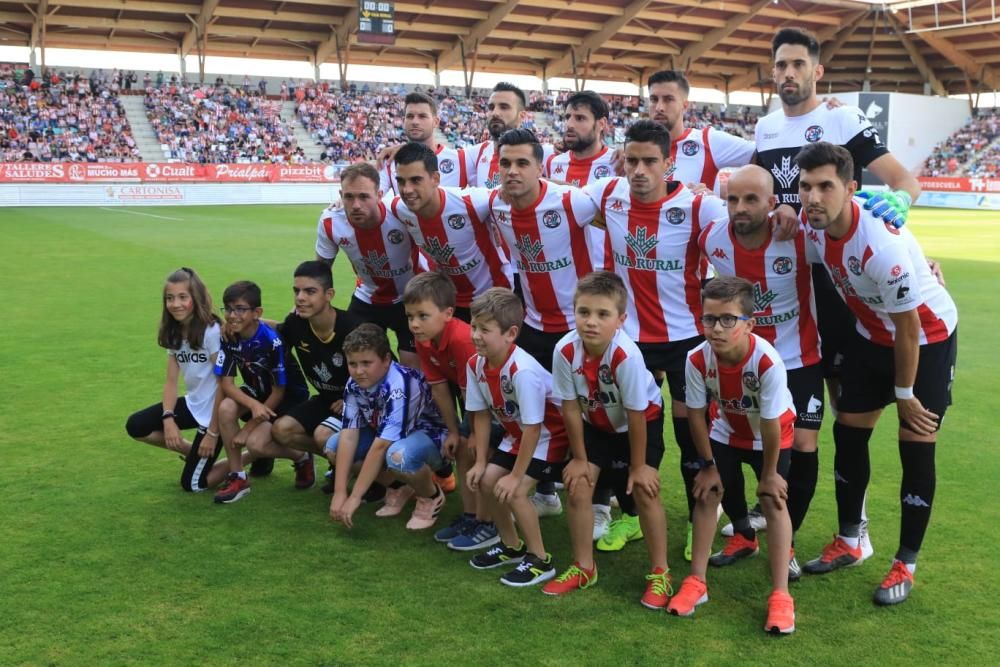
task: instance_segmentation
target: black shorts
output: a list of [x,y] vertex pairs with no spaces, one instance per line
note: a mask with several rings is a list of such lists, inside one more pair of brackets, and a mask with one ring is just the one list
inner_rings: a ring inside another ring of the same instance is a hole
[[348,311],[366,321],[377,324],[387,331],[391,330],[396,334],[398,350],[415,352],[415,345],[413,336],[409,329],[403,303],[387,304],[376,305],[367,303],[352,295]]
[[523,325],[516,340],[516,344],[532,356],[548,371],[552,372],[553,356],[556,345],[569,331],[550,333],[541,331],[527,325]]
[[686,396],[685,381],[685,373],[686,361],[688,353],[703,342],[704,338],[700,336],[666,343],[636,343],[643,356],[646,366],[651,372],[662,371],[666,373],[668,388],[672,399],[684,403]]
[[[134,413],[127,418],[126,429],[129,436],[136,439],[146,437],[154,432],[163,430],[163,424],[162,415],[164,411],[162,403],[157,403]],[[186,405],[185,397],[178,397],[173,410],[174,414],[174,421],[180,431],[187,430],[201,427],[190,412]]]
[[824,382],[823,371],[819,363],[787,371],[787,384],[793,399],[796,415],[795,429],[819,430],[821,426],[824,412]]
[[463,321],[470,325],[471,321],[471,309],[467,307],[456,306],[454,309],[453,316],[458,319]]
[[[628,433],[608,433],[596,428],[584,420],[583,425],[584,445],[588,461],[600,468],[602,478],[607,472],[615,475],[622,474],[627,478],[631,454]],[[664,419],[662,413],[656,418],[647,422],[646,464],[658,470],[664,454],[664,440],[663,435]]]
[[316,429],[328,419],[334,417],[330,410],[331,404],[340,398],[339,397],[327,394],[319,394],[290,407],[284,416],[292,418],[302,426],[305,433],[310,436],[314,433]]
[[817,326],[821,340],[822,370],[824,378],[834,378],[839,376],[845,350],[855,329],[855,317],[837,292],[824,266],[820,264],[813,264],[812,273],[815,299],[817,311]]
[[[308,394],[304,395],[296,393],[284,396],[281,402],[275,409],[276,416],[268,420],[272,423],[278,418],[285,415],[293,408],[308,399]],[[239,387],[242,392],[254,399],[260,402],[264,402],[266,397],[262,398],[257,395],[257,391],[252,387],[248,385],[243,385]],[[251,415],[249,410],[244,409],[239,417],[244,421],[248,421]]]
[[[757,479],[761,476],[764,459],[764,452],[760,450],[749,450],[735,448],[711,439],[713,454],[724,491],[722,501],[723,509],[733,522],[748,516],[743,472],[741,466],[745,463],[751,466]],[[787,482],[792,448],[784,448],[780,452],[777,464],[777,472]]]
[[[530,462],[526,472],[527,476],[539,482],[554,482],[561,481],[562,472],[566,462],[552,463],[533,458]],[[497,450],[490,459],[490,463],[497,465],[509,471],[513,469],[517,456],[508,452]]]
[[[860,413],[878,410],[895,401],[895,373],[893,348],[877,345],[855,332],[847,348],[841,372],[840,394],[837,407],[839,412]],[[913,390],[923,407],[939,416],[939,428],[947,409],[952,404],[952,391],[957,355],[957,330],[945,341],[920,346],[917,374]]]

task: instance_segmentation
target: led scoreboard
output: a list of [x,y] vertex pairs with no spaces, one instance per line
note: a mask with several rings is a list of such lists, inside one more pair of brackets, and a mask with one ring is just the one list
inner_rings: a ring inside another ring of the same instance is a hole
[[377,0],[359,0],[358,42],[364,43],[393,44],[395,39],[394,30],[394,3]]

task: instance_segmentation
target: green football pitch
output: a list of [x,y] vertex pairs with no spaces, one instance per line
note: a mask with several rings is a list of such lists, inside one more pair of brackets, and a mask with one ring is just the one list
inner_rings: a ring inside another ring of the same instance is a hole
[[[798,632],[775,639],[762,632],[768,584],[765,555],[710,574],[710,601],[690,620],[650,612],[639,605],[647,563],[642,542],[598,559],[601,579],[594,588],[560,599],[501,586],[495,572],[474,572],[466,558],[404,528],[405,518],[376,520],[370,507],[361,508],[352,532],[329,521],[328,499],[318,488],[296,492],[291,467],[280,461],[271,477],[253,482],[253,494],[233,506],[213,505],[211,494],[185,495],[177,485],[182,464],[174,454],[129,440],[123,425],[130,412],[160,400],[166,354],[155,345],[163,278],[179,265],[197,268],[218,300],[228,282],[250,278],[263,286],[265,315],[279,317],[290,309],[293,267],[312,256],[318,206],[250,206],[113,209],[59,208],[0,209],[1,305],[7,314],[0,338],[0,610],[0,664],[495,664],[911,664],[992,664],[1000,641],[1000,595],[993,543],[1000,525],[996,356],[1000,346],[1000,227],[996,213],[914,210],[910,224],[930,256],[940,260],[961,314],[961,346],[954,400],[939,443],[937,497],[913,595],[897,608],[873,607],[871,595],[887,569],[898,538],[900,472],[891,407],[872,442],[873,471],[869,502],[875,557],[860,567],[794,583]],[[830,425],[821,434],[821,480],[810,514],[798,537],[800,559],[814,557],[835,529]],[[662,471],[675,583],[688,573],[682,555],[684,524],[676,447],[669,444]],[[543,520],[543,533],[560,569],[571,561],[565,516]],[[353,283],[348,264],[337,261],[337,305],[346,306]],[[458,497],[450,498],[441,524],[458,512]]]

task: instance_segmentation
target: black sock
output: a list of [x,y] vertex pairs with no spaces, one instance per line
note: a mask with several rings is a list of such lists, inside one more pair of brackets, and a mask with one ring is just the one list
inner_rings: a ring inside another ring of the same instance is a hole
[[734,520],[733,523],[734,533],[738,533],[748,540],[753,541],[756,535],[755,531],[750,524],[749,517],[746,515],[740,519]]
[[698,472],[697,465],[698,454],[691,433],[688,418],[672,418],[673,423],[674,435],[680,450],[680,469],[685,488],[688,507],[688,520],[691,521],[695,504],[695,500],[692,491],[694,480]]
[[398,489],[406,485],[405,484],[405,483],[399,480],[395,480],[389,484],[388,488],[394,489]]
[[793,532],[798,530],[804,519],[815,492],[818,475],[818,451],[810,452],[797,451],[793,449],[790,456],[790,466],[788,476],[788,498],[787,503]]
[[935,453],[936,443],[908,441],[900,440],[899,449],[902,466],[902,477],[900,490],[901,514],[900,550],[895,557],[904,562],[913,563],[920,548],[929,522],[936,486]]
[[435,475],[440,478],[448,478],[452,474],[453,470],[451,461],[445,461],[439,469],[435,471]]
[[536,485],[536,493],[544,495],[552,495],[556,494],[555,483],[550,481],[539,481]]
[[873,429],[852,427],[835,422],[833,431],[836,449],[834,463],[835,484],[840,534],[849,537],[857,537],[860,526],[865,494],[870,477],[869,442]]

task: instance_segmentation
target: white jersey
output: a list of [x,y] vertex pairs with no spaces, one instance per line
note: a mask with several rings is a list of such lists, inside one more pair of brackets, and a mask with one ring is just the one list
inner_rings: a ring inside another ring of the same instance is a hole
[[581,339],[577,331],[571,331],[556,344],[553,359],[553,396],[560,401],[578,400],[584,420],[599,430],[610,433],[626,433],[629,427],[627,410],[644,411],[648,421],[662,414],[663,404],[662,395],[637,346],[620,328],[600,358],[588,359]]
[[863,168],[879,157],[888,153],[877,132],[863,112],[856,107],[846,106],[830,109],[823,103],[802,116],[788,117],[781,108],[759,119],[755,129],[755,140],[757,155],[757,163],[772,174],[775,193],[780,204],[790,204],[797,212],[800,207],[798,188],[799,167],[794,163],[795,156],[805,144],[823,141],[842,146],[852,154],[855,167],[854,179],[860,184]]
[[405,224],[387,210],[387,204],[391,203],[392,195],[387,195],[379,205],[380,224],[370,229],[360,229],[350,223],[344,209],[327,208],[320,217],[317,229],[316,255],[334,261],[339,250],[343,249],[351,263],[358,280],[354,295],[365,303],[381,305],[401,302],[404,288],[415,273],[426,269],[426,264],[420,261],[417,248]]
[[702,129],[688,128],[671,145],[672,168],[667,177],[685,184],[694,183],[701,183],[719,193],[718,175],[721,169],[746,166],[750,162],[756,147],[753,142],[714,128],[707,127]]
[[577,281],[593,270],[586,233],[583,228],[593,220],[597,210],[593,202],[582,190],[568,186],[541,181],[539,198],[529,208],[522,210],[514,209],[499,197],[499,190],[493,190],[490,200],[493,219],[506,245],[511,251],[515,266],[520,275],[525,305],[525,324],[540,331],[564,334],[574,327],[573,300]]
[[513,345],[503,365],[496,369],[487,368],[486,358],[478,354],[469,359],[467,365],[466,410],[470,412],[489,410],[493,416],[505,429],[506,434],[498,449],[517,456],[521,442],[523,426],[540,424],[542,429],[532,458],[556,464],[565,460],[568,449],[568,440],[560,411],[552,396],[552,376],[536,360],[521,348]]
[[958,319],[956,306],[949,294],[932,275],[920,246],[907,228],[895,229],[864,209],[857,200],[852,200],[853,220],[850,230],[841,239],[832,239],[826,232],[811,229],[803,216],[807,237],[815,255],[813,261],[822,261],[836,289],[856,317],[856,329],[862,336],[878,345],[894,347],[895,327],[889,315],[916,309],[921,322],[920,345],[945,341],[955,329]]
[[421,219],[407,207],[400,197],[394,197],[390,206],[393,215],[405,224],[410,234],[424,253],[436,263],[438,269],[450,277],[457,288],[456,306],[469,308],[473,299],[494,286],[511,288],[513,284],[513,273],[505,253],[499,248],[492,232],[490,220],[490,190],[475,188],[460,190],[456,188],[438,188],[441,210],[435,218]]
[[586,190],[597,205],[606,224],[611,257],[605,263],[625,281],[629,293],[628,312],[623,328],[632,340],[642,343],[663,343],[688,339],[701,335],[701,286],[705,264],[700,256],[697,239],[705,225],[713,219],[727,219],[728,213],[725,203],[713,196],[696,195],[679,182],[670,184],[672,191],[662,200],[649,204],[632,199],[627,178],[614,178],[589,185]]
[[781,449],[790,448],[794,437],[795,410],[792,397],[787,384],[787,373],[776,350],[762,338],[751,333],[748,353],[737,366],[722,365],[707,341],[688,353],[686,367],[686,406],[693,409],[706,408],[712,399],[716,402],[717,409],[713,409],[710,436],[713,440],[740,449],[763,450],[763,444],[760,429],[760,419],[779,419],[781,427]]
[[[467,159],[464,148],[451,148],[439,143],[435,152],[438,159],[438,170],[440,174],[440,185],[449,187],[466,188],[470,183]],[[383,194],[399,195],[398,185],[396,181],[396,163],[392,160],[386,160],[384,165],[380,172],[380,188]]]
[[214,323],[206,328],[201,348],[192,349],[188,341],[184,341],[179,349],[166,351],[168,355],[175,358],[179,366],[185,389],[185,403],[192,416],[199,425],[207,428],[211,420],[217,388],[217,379],[214,371],[215,357],[220,351],[221,345],[220,324]]
[[[592,182],[613,176],[612,160],[613,152],[605,145],[600,151],[589,159],[577,159],[571,152],[550,155],[545,162],[543,173],[549,179],[564,182],[575,187],[583,187]],[[591,261],[595,270],[606,268],[603,263],[607,251],[605,247],[606,235],[602,229],[595,226],[587,227],[588,240],[591,250]]]
[[[492,139],[479,144],[465,148],[468,163],[467,167],[470,179],[470,185],[492,189],[500,187],[499,160],[499,153],[496,149],[496,144]],[[541,144],[543,151],[542,167],[546,164],[550,156],[554,154],[555,150],[551,144]]]
[[742,277],[753,284],[755,305],[754,310],[754,333],[764,338],[776,348],[788,370],[816,364],[821,360],[815,301],[812,287],[811,270],[812,264],[807,260],[805,234],[798,234],[793,240],[781,241],[771,238],[758,249],[748,250],[738,242],[730,224],[721,221],[710,223],[699,238],[700,251],[710,262],[718,275]]

